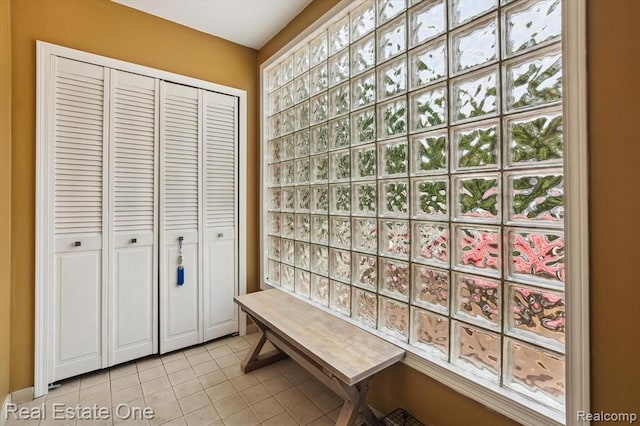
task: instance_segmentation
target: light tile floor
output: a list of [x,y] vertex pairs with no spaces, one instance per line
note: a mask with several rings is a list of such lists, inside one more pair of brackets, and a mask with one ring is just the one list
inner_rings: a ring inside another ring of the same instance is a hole
[[[343,401],[289,358],[246,374],[240,370],[240,361],[258,336],[254,333],[243,337],[231,337],[161,356],[155,356],[63,381],[62,386],[49,392],[47,396],[20,405],[24,407],[38,407],[45,403],[49,419],[42,420],[8,420],[7,425],[33,426],[38,425],[45,426],[50,423],[80,425],[89,423],[104,425],[187,425],[191,426],[212,425],[244,426],[261,425],[276,426],[299,425],[334,425]],[[52,406],[56,402],[75,407],[111,407],[111,419],[98,421],[75,420],[51,420]],[[115,414],[116,407],[123,402],[130,407],[152,407],[155,416],[150,420],[123,420]]]

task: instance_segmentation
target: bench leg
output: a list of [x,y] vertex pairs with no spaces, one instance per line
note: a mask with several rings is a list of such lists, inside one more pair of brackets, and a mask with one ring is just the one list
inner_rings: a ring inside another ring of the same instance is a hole
[[247,353],[244,359],[241,363],[241,368],[244,373],[247,373],[258,368],[271,364],[287,357],[287,355],[276,348],[274,351],[262,354],[260,353],[267,340],[265,333],[266,329],[259,321],[252,317],[251,318],[258,327],[260,335],[259,339],[258,339]]
[[349,386],[335,379],[333,380],[340,385],[349,398],[345,400],[345,402],[340,412],[336,425],[343,426],[351,426],[355,424],[359,414],[362,414],[367,423],[370,424],[376,423],[377,419],[369,407],[366,402],[366,398],[369,388],[368,383],[368,379],[361,382],[356,385]]

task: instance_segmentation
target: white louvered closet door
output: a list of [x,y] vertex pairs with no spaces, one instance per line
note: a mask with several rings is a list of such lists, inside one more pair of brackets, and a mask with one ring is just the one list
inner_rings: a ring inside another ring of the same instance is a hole
[[[161,144],[160,215],[161,272],[160,285],[160,352],[164,353],[201,342],[202,338],[200,322],[201,314],[199,307],[200,295],[200,246],[199,242],[200,206],[200,128],[200,106],[198,89],[162,81],[161,86]],[[182,251],[184,270],[184,284],[178,286],[177,275],[180,237],[183,241]]]
[[232,300],[237,294],[237,197],[237,180],[238,176],[237,161],[238,151],[237,98],[212,92],[203,91],[203,148],[204,242],[203,286],[204,340],[210,340],[239,331],[237,306]]
[[53,302],[51,333],[52,345],[50,377],[51,382],[105,367],[106,334],[104,330],[105,305],[104,282],[105,228],[102,209],[106,203],[106,189],[107,173],[104,167],[107,149],[105,145],[108,114],[104,93],[108,83],[108,74],[103,67],[55,57],[52,61],[52,78],[50,96],[50,130],[53,135],[53,159],[54,169],[53,190],[55,249],[55,277],[51,295]]
[[109,307],[109,365],[125,362],[157,352],[158,317],[157,194],[158,156],[158,129],[159,81],[153,78],[120,71],[111,70],[110,120],[111,220]]

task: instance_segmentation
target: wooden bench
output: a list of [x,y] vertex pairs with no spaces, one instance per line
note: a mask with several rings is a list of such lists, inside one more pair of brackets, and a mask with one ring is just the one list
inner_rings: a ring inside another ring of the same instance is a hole
[[[405,351],[392,344],[361,329],[354,325],[278,289],[273,289],[235,297],[235,301],[241,308],[258,326],[260,337],[248,352],[241,365],[244,372],[248,372],[289,356],[324,384],[345,400],[336,425],[353,425],[360,412],[369,424],[375,422],[376,418],[366,403],[369,382],[374,374],[399,361],[404,357]],[[278,349],[269,353],[259,353],[268,339]]]

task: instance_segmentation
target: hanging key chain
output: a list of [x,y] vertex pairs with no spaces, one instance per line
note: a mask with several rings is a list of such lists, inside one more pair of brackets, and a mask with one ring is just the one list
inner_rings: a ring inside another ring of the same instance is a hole
[[184,277],[183,254],[183,250],[182,252],[183,244],[183,238],[182,236],[178,238],[179,244],[178,258],[177,275],[177,285],[181,287],[184,283]]

